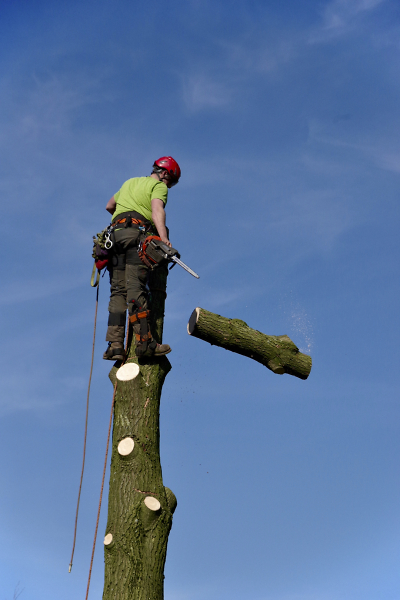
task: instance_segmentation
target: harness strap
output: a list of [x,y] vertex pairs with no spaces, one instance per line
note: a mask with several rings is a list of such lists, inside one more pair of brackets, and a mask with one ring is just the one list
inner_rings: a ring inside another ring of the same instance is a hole
[[150,310],[143,310],[143,308],[136,300],[132,300],[133,308],[133,313],[129,318],[129,322],[133,325],[139,325],[139,331],[135,330],[136,345],[136,349],[135,351],[137,356],[141,356],[146,352],[148,348],[152,350],[156,347],[156,343],[153,339],[150,329],[149,317],[150,315]]
[[128,227],[132,225],[132,224],[136,224],[140,226],[144,226],[144,222],[140,220],[132,217],[130,218],[124,218],[116,221],[113,225],[121,224],[125,223],[125,227]]
[[140,319],[144,319],[148,317],[150,313],[149,309],[148,311],[138,312],[129,317],[129,320],[132,324],[136,322]]
[[[97,261],[95,261],[92,272],[91,278],[91,282],[90,282],[92,287],[97,287],[99,283],[100,279],[100,271],[98,270],[97,269],[96,262]],[[95,275],[96,271],[97,270],[97,276],[95,279]]]

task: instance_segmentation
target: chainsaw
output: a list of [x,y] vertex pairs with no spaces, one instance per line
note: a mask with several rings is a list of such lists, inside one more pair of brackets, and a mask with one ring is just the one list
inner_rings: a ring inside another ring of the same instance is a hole
[[159,265],[169,263],[174,263],[171,268],[177,264],[179,265],[198,280],[199,276],[183,262],[180,259],[180,255],[178,251],[164,243],[159,236],[151,236],[151,235],[142,238],[139,243],[138,250],[139,257],[145,265],[151,269],[153,269]]

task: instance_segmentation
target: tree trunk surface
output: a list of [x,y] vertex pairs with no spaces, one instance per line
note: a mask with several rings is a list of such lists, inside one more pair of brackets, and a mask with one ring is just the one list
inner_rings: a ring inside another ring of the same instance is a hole
[[262,364],[272,371],[277,374],[289,374],[304,380],[309,376],[312,364],[311,357],[302,353],[287,335],[273,336],[267,335],[251,328],[243,320],[226,318],[198,307],[193,312],[188,323],[188,333],[197,338],[250,358]]
[[[164,569],[168,537],[172,524],[172,516],[176,506],[176,499],[173,493],[163,485],[159,448],[159,409],[162,386],[171,366],[166,356],[156,359],[138,359],[135,354],[135,345],[133,341],[125,365],[119,370],[119,362],[110,371],[110,380],[117,385],[115,399],[107,525],[104,542],[105,560],[105,578],[103,600],[163,600]],[[161,344],[168,269],[159,267],[150,275],[152,333],[156,340]]]

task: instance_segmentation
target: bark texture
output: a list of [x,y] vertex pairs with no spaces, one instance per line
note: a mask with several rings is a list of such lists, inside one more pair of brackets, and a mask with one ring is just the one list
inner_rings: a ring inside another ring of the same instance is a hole
[[[159,409],[162,386],[171,365],[166,357],[155,359],[137,359],[132,342],[127,361],[137,363],[140,371],[135,378],[127,381],[118,380],[115,401],[107,525],[104,543],[105,553],[105,579],[103,600],[163,600],[164,567],[166,556],[168,536],[172,523],[172,516],[176,506],[176,499],[173,493],[163,485],[159,451]],[[162,340],[167,268],[158,268],[151,274],[150,285],[152,293],[152,333],[160,344]],[[115,385],[119,363],[110,371],[110,378]],[[159,500],[160,506],[157,511],[158,503],[151,499]],[[134,444],[125,438],[131,438]],[[122,439],[126,441],[119,446]]]
[[302,353],[287,335],[275,336],[269,336],[251,328],[243,320],[226,318],[201,308],[196,308],[189,319],[188,328],[188,333],[193,336],[236,353],[249,357],[265,366],[276,374],[289,374],[304,380],[309,376],[312,364],[311,357]]

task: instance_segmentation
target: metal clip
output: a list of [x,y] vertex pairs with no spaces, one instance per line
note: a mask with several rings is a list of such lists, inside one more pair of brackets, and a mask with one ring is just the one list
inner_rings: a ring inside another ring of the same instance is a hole
[[107,250],[110,250],[112,248],[113,244],[113,243],[110,237],[110,232],[107,232],[105,241],[104,245]]

